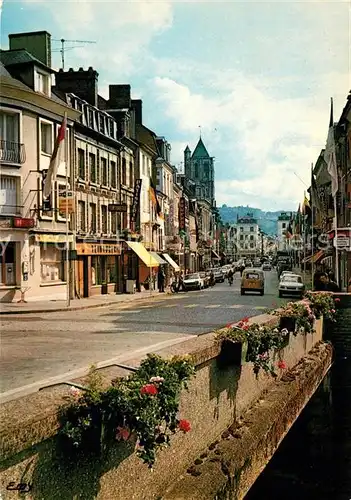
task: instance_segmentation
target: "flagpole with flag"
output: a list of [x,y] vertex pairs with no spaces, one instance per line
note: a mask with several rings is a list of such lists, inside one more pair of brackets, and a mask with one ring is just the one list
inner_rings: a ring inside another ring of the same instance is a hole
[[[62,144],[64,144],[67,126],[67,113],[65,113],[56,138],[46,177],[44,181],[43,192],[43,198],[48,198],[52,193],[53,182],[55,181],[60,160],[60,156],[62,148]],[[65,209],[66,221],[66,257],[65,255],[66,264],[67,307],[70,305],[70,287],[69,264],[69,245],[68,241],[69,235],[68,208],[67,195],[68,197],[68,158],[65,157],[65,167],[66,185],[65,189],[66,203]]]
[[336,257],[335,260],[335,275],[337,284],[340,286],[339,279],[339,260],[337,240],[337,201],[336,197],[338,190],[338,175],[336,159],[336,154],[334,132],[333,105],[333,99],[331,98],[330,118],[328,134],[326,146],[324,154],[324,159],[327,165],[327,169],[329,174],[331,178],[331,192],[333,197],[334,205],[334,230],[335,234],[334,236]]

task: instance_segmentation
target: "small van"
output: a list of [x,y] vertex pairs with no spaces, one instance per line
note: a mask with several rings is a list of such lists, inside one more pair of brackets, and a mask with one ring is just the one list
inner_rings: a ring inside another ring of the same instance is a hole
[[241,282],[241,295],[243,295],[247,292],[259,292],[263,297],[264,293],[264,273],[262,270],[254,269],[245,269],[243,272]]

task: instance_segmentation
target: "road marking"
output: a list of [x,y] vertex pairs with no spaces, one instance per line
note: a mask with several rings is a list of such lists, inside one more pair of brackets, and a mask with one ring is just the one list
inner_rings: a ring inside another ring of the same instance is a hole
[[139,310],[131,310],[127,309],[129,310],[119,310],[118,312],[121,314],[130,314],[139,313],[141,312],[140,308]]
[[204,307],[206,308],[218,308],[222,307],[222,305],[216,304],[214,305],[210,305]]
[[185,305],[184,308],[194,308],[199,307],[199,304],[192,304],[188,305]]
[[269,308],[266,306],[256,306],[254,307],[253,308],[253,309],[258,310],[265,310]]
[[237,309],[242,308],[247,306],[239,304],[238,304],[234,304],[236,305],[227,306],[227,308]]
[[163,306],[165,308],[173,308],[178,306],[175,304],[171,304]]
[[[38,391],[42,387],[52,384],[61,383],[65,381],[69,382],[76,378],[79,378],[87,375],[89,371],[90,367],[86,366],[68,372],[20,387],[4,392],[0,394],[0,404]],[[122,354],[111,359],[96,363],[96,368],[103,368],[115,363],[120,363],[151,352],[155,352],[163,348],[183,342],[192,338],[194,338],[194,335],[183,335],[180,337],[164,341],[132,351],[127,351]]]

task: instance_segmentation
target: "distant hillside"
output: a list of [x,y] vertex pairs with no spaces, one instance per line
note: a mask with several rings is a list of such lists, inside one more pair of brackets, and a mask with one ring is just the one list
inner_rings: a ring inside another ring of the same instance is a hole
[[247,206],[245,207],[243,206],[229,207],[226,205],[221,206],[223,207],[219,207],[219,212],[221,216],[223,223],[236,223],[237,217],[241,217],[246,215],[251,212],[258,221],[259,226],[261,230],[270,235],[275,235],[277,231],[277,220],[282,211],[272,212],[265,212],[260,209]]

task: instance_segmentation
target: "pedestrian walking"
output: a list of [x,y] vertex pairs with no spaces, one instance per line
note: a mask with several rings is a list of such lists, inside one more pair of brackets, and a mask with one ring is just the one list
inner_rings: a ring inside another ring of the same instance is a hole
[[158,285],[159,291],[160,293],[164,293],[165,289],[165,274],[163,269],[160,265],[158,273]]

